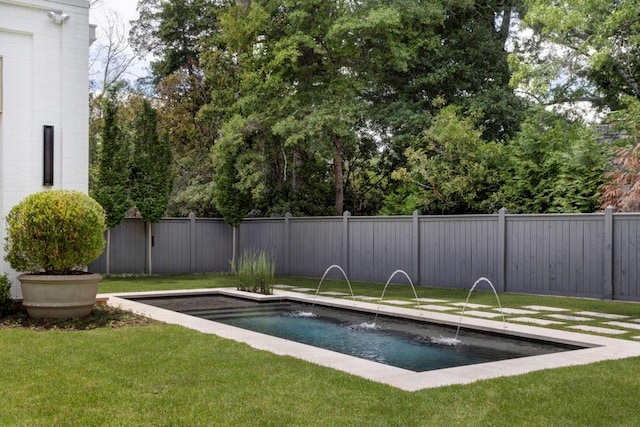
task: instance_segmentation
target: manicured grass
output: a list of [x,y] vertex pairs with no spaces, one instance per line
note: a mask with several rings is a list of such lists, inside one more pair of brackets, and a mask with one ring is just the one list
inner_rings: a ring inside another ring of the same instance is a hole
[[[451,386],[411,393],[292,358],[253,349],[246,345],[176,326],[155,323],[147,326],[97,329],[86,331],[36,331],[25,329],[0,329],[0,352],[2,364],[0,379],[0,425],[17,426],[121,426],[125,425],[182,426],[479,426],[640,426],[636,404],[640,399],[640,357],[532,373],[520,376],[483,381],[463,386]],[[234,286],[231,276],[202,275],[189,277],[107,278],[100,287],[100,293],[176,288]],[[533,297],[504,294],[505,305],[524,303],[574,307],[595,311],[640,309],[639,305],[575,299]],[[419,297],[466,299],[466,291],[418,288]],[[354,293],[379,296],[383,285],[354,283]],[[389,285],[388,298],[414,298],[409,288]],[[317,279],[281,279],[277,281],[315,288]],[[344,291],[346,284],[340,281],[324,281],[322,289]],[[478,292],[473,302],[489,301],[493,294]]]
[[70,332],[55,331],[39,332],[21,329],[0,329],[3,374],[0,378],[0,424],[13,426],[142,425],[165,426],[245,426],[417,426],[488,425],[492,426],[545,425],[571,426],[638,425],[637,402],[640,396],[639,358],[532,373],[523,376],[484,381],[464,386],[454,386],[409,393],[295,359],[252,349],[245,345],[171,325],[154,324],[141,327]]

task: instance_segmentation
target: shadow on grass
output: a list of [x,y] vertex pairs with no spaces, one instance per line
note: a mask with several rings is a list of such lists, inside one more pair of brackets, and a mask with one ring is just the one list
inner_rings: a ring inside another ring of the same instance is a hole
[[129,326],[143,326],[156,322],[153,320],[134,313],[104,304],[97,304],[89,315],[81,318],[61,319],[37,319],[29,317],[26,310],[20,302],[14,302],[3,315],[0,316],[0,329],[7,328],[20,328],[38,331],[57,330],[88,330],[100,328],[117,328]]

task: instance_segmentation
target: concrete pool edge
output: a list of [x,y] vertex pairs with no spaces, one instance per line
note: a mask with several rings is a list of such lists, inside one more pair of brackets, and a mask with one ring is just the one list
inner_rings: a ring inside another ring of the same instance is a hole
[[[301,359],[316,364],[345,372],[407,391],[413,391],[449,385],[472,383],[479,380],[518,375],[545,369],[588,364],[601,361],[640,356],[640,343],[631,341],[593,335],[511,323],[504,324],[500,321],[464,317],[463,326],[478,329],[585,346],[589,348],[557,353],[422,372],[414,372],[299,343],[286,340],[132,301],[125,298],[160,296],[206,294],[220,294],[260,300],[287,298],[291,300],[320,303],[333,306],[359,310],[376,311],[379,304],[320,296],[307,295],[283,290],[275,290],[273,295],[269,296],[238,291],[234,288],[213,288],[206,289],[99,294],[100,298],[108,298],[109,305],[123,308],[166,323],[179,325],[202,332],[245,343],[254,348]],[[379,314],[388,314],[454,325],[458,324],[460,317],[457,315],[384,305],[380,305]]]

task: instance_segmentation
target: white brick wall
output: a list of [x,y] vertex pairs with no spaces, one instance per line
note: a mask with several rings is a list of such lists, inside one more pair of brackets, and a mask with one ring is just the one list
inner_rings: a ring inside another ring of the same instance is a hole
[[[88,190],[88,59],[89,41],[88,0],[0,0],[0,55],[3,59],[3,111],[0,115],[0,213],[2,221],[0,238],[4,243],[5,229],[5,218],[12,206],[29,194],[45,189],[43,185],[43,125],[54,125],[54,188]],[[0,250],[0,274],[7,272],[15,283],[15,274],[4,261],[2,247]],[[47,12],[69,15],[69,19],[61,24],[53,23]]]

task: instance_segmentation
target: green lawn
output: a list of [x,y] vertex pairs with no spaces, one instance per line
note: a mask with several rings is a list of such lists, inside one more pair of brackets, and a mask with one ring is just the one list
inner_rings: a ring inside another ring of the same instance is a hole
[[[0,329],[0,352],[2,364],[0,379],[0,425],[5,426],[242,426],[246,425],[273,426],[451,426],[456,425],[519,426],[640,426],[637,406],[640,399],[640,359],[636,358],[532,373],[520,376],[483,381],[463,386],[451,386],[410,393],[295,359],[252,349],[246,345],[176,326],[156,323],[148,326],[113,329],[103,328],[86,331],[37,331],[22,329]],[[100,292],[224,286],[234,285],[230,276],[202,275],[185,277],[107,278],[101,286]],[[562,298],[547,298],[503,294],[503,305],[535,304],[560,305],[574,309],[638,314],[640,306],[633,304]],[[419,297],[466,299],[466,291],[418,288]],[[379,295],[383,285],[354,283],[354,293]],[[412,298],[406,287],[392,286],[386,291],[389,298]],[[315,287],[318,280],[282,278],[279,282]],[[344,290],[345,282],[330,281],[323,283],[323,290]],[[492,294],[479,291],[473,302],[490,301]]]

